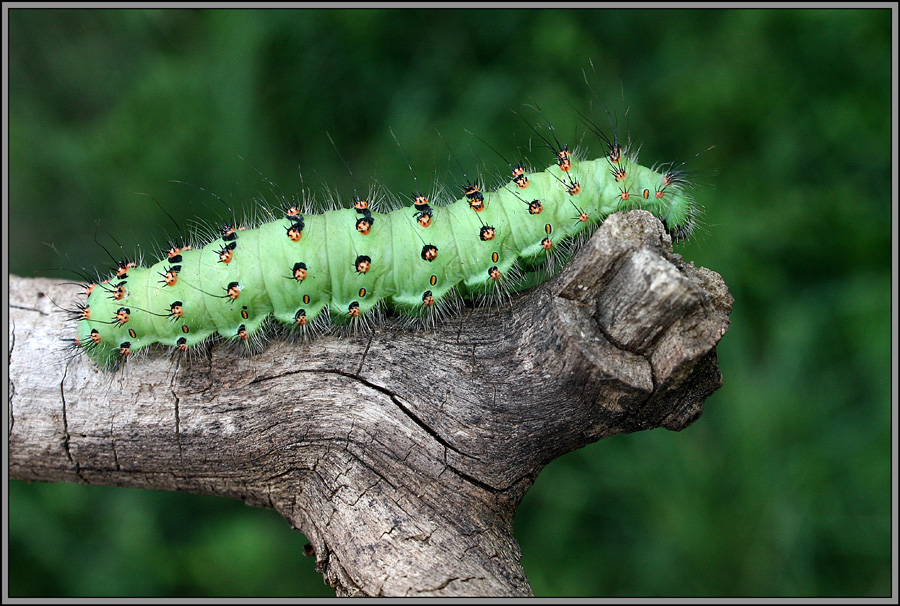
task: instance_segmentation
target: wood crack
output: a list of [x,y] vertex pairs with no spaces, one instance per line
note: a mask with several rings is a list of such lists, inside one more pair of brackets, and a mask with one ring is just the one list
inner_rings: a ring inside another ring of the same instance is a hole
[[62,407],[62,415],[64,435],[64,439],[62,445],[66,456],[69,462],[73,465],[75,474],[83,482],[87,484],[87,480],[82,475],[79,463],[73,459],[70,449],[70,435],[68,427],[67,412],[67,406],[64,385],[70,365],[66,364],[60,384],[60,395]]
[[361,357],[359,365],[356,372],[357,375],[361,375],[362,370],[368,353],[375,335],[375,329],[370,332],[369,338],[364,351]]
[[179,407],[180,399],[173,388],[172,392],[174,399],[174,405],[175,427],[176,439],[178,447],[178,451],[179,461],[182,466],[184,465],[183,448],[180,427],[180,416]]
[[37,313],[44,316],[49,316],[50,314],[41,310],[31,307],[13,304],[9,304],[8,307],[11,309],[18,309]]
[[[15,424],[14,408],[15,392],[15,383],[10,376],[8,383],[9,387],[9,394],[8,405],[9,415],[8,438],[13,432]],[[12,364],[13,358],[13,352],[15,345],[16,332],[15,329],[15,322],[10,320],[11,335],[10,336],[10,344],[8,358],[9,363]]]
[[359,382],[368,387],[386,395],[391,401],[419,427],[445,448],[452,451],[461,456],[475,460],[480,460],[477,456],[466,453],[453,446],[431,427],[423,421],[401,402],[396,393],[387,388],[374,383],[356,374],[336,369],[300,369],[273,376],[262,377],[252,380],[249,384],[255,384],[294,374],[307,373],[318,373],[339,375]]

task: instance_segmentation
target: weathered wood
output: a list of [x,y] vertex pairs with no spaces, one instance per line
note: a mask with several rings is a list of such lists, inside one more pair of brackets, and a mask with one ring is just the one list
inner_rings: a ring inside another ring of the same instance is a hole
[[220,344],[189,367],[177,368],[163,352],[130,362],[120,374],[101,371],[85,358],[65,358],[59,340],[73,332],[49,300],[68,306],[76,289],[44,279],[10,278],[9,472],[11,478],[165,489],[220,495],[275,509],[311,540],[318,568],[339,595],[530,596],[512,529],[514,510],[544,465],[558,456],[610,435],[661,426],[678,431],[699,418],[704,399],[722,384],[714,347],[727,328],[732,299],[719,275],[683,262],[658,221],[647,212],[612,215],[559,277],[499,310],[470,309],[430,331],[408,331],[390,320],[369,335],[349,337],[325,336],[304,344],[274,341],[265,351],[247,360]]

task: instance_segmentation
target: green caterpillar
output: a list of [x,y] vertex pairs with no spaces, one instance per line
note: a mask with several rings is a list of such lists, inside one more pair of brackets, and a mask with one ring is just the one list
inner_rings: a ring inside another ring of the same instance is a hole
[[356,198],[353,207],[312,214],[294,204],[285,204],[284,215],[250,230],[226,224],[219,236],[201,248],[171,247],[166,258],[146,268],[123,260],[111,280],[87,285],[87,301],[77,309],[78,335],[72,342],[100,366],[111,367],[155,342],[186,352],[217,334],[246,344],[270,316],[286,326],[304,332],[331,322],[356,326],[382,305],[423,322],[432,322],[447,305],[462,298],[492,297],[522,290],[545,280],[572,249],[572,242],[587,236],[611,213],[634,208],[647,209],[663,221],[676,241],[691,235],[696,210],[682,164],[659,171],[638,165],[629,148],[605,137],[609,151],[602,159],[581,160],[564,145],[543,140],[555,152],[555,163],[542,172],[527,172],[521,164],[511,164],[511,180],[493,191],[482,192],[478,183],[465,182],[463,198],[446,205],[433,205],[418,192],[412,205],[386,213],[372,212],[367,200]]

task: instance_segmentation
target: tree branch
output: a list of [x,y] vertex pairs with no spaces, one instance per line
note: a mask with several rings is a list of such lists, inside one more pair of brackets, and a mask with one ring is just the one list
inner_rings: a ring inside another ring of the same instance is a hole
[[118,374],[101,371],[85,358],[69,359],[59,351],[59,340],[72,332],[49,299],[66,307],[74,289],[48,280],[11,277],[9,469],[11,478],[178,490],[240,498],[249,504],[274,508],[311,540],[319,570],[340,595],[531,595],[512,530],[513,512],[543,466],[558,456],[610,435],[658,427],[680,430],[700,417],[703,401],[722,384],[714,347],[727,328],[732,299],[719,275],[681,261],[661,224],[647,212],[612,215],[557,279],[517,297],[501,310],[470,309],[430,331],[408,331],[390,320],[370,334],[354,337],[325,336],[308,343],[273,342],[264,352],[247,360],[221,344],[211,347],[208,358],[179,369],[164,353],[131,362]]

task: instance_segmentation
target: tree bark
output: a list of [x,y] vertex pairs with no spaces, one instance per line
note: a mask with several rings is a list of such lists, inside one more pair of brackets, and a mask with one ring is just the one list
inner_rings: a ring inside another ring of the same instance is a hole
[[211,347],[206,358],[179,367],[161,351],[130,362],[118,373],[103,372],[84,357],[73,358],[60,351],[60,340],[74,332],[51,302],[70,308],[75,288],[45,279],[10,278],[9,472],[11,478],[164,489],[229,496],[276,510],[310,539],[318,569],[339,595],[394,596],[531,596],[512,529],[514,511],[544,465],[554,458],[607,436],[657,427],[680,430],[700,417],[703,401],[722,384],[714,347],[726,330],[733,301],[720,275],[681,261],[661,224],[647,212],[612,215],[557,278],[517,297],[501,309],[469,309],[429,331],[410,331],[390,319],[369,334],[352,337],[324,336],[307,343],[273,341],[264,352],[244,359],[223,343]]

